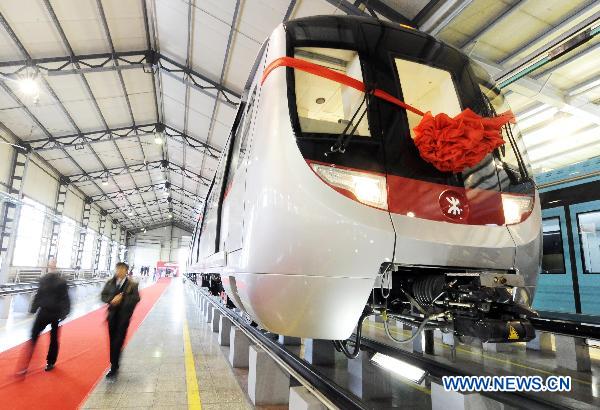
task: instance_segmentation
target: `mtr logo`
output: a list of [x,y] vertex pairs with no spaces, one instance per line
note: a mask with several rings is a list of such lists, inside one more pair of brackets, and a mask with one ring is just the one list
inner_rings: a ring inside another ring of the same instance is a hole
[[440,208],[443,214],[447,217],[454,220],[463,220],[467,218],[469,209],[467,201],[465,195],[454,190],[446,190],[440,194],[439,201]]

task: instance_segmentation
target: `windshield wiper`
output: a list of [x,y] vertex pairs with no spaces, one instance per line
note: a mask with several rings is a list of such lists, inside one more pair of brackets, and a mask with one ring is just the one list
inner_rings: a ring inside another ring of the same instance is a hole
[[[364,97],[360,104],[357,108],[353,114],[351,118],[347,123],[345,128],[336,141],[330,148],[330,152],[335,153],[335,152],[344,153],[351,139],[354,135],[358,127],[364,118],[368,110],[369,106],[368,97],[368,93],[365,93]],[[354,121],[361,110],[364,105],[365,107],[357,122]],[[325,152],[325,156],[329,155]],[[347,132],[352,128],[351,131]]]

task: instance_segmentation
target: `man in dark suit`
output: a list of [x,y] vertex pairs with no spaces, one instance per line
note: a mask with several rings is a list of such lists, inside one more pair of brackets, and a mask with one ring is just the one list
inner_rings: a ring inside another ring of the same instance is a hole
[[56,265],[54,260],[50,260],[48,267],[48,273],[41,278],[30,309],[31,314],[38,312],[32,328],[31,339],[25,350],[18,373],[20,375],[25,375],[27,370],[40,333],[49,325],[51,325],[49,350],[47,356],[47,364],[44,370],[49,371],[53,369],[57,359],[59,348],[59,322],[65,318],[70,312],[70,300],[67,283],[56,270]]
[[131,317],[136,306],[140,299],[137,282],[127,276],[130,267],[126,263],[120,262],[116,264],[116,273],[114,277],[107,281],[102,291],[101,296],[102,301],[108,304],[108,315],[107,319],[110,343],[110,354],[111,370],[107,373],[107,378],[112,378],[117,375],[119,368],[119,362],[122,348],[127,332]]

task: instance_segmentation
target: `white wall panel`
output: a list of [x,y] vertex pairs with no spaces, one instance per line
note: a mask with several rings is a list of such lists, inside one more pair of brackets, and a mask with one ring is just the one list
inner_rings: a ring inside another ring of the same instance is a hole
[[34,162],[30,160],[26,173],[23,191],[25,195],[43,204],[52,209],[54,208],[58,186],[58,181],[47,173]]
[[148,266],[155,267],[158,260],[160,260],[161,248],[160,244],[141,244],[143,245],[136,246],[131,249],[132,257],[130,255],[130,261],[133,260],[133,264],[135,268],[136,273],[139,272],[139,268],[142,266]]
[[90,214],[90,218],[88,227],[93,230],[97,232],[98,232],[99,228],[99,219],[100,217],[99,212],[96,208],[92,208]]
[[0,144],[0,183],[7,184],[9,183],[11,169],[10,169],[14,152],[14,148],[9,145],[5,144]]
[[82,199],[78,195],[74,194],[71,190],[68,190],[66,198],[65,205],[63,212],[64,215],[80,223],[82,215],[84,203]]

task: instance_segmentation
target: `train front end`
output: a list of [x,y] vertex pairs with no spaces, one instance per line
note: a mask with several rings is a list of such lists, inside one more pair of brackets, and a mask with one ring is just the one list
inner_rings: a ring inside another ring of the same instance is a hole
[[[526,154],[517,125],[508,123],[500,130],[504,143],[476,163],[457,172],[443,171],[424,158],[414,142],[415,130],[422,117],[396,104],[388,96],[426,112],[455,117],[468,108],[481,117],[493,118],[508,110],[502,95],[487,74],[462,53],[417,30],[367,19],[327,16],[295,20],[285,24],[285,52],[277,56],[277,41],[272,42],[263,79],[265,89],[279,86],[285,77],[288,109],[295,142],[304,164],[285,182],[294,188],[300,186],[305,201],[315,202],[304,206],[302,226],[282,221],[285,229],[294,230],[308,243],[296,248],[303,250],[297,261],[305,270],[295,267],[289,273],[297,278],[328,277],[332,296],[310,309],[322,318],[344,317],[344,323],[335,323],[335,333],[306,321],[291,334],[320,338],[350,335],[359,318],[372,311],[423,328],[436,327],[489,342],[512,342],[530,340],[534,334],[528,318],[536,313],[530,309],[541,258],[541,211]],[[360,278],[353,293],[351,314],[339,315],[335,305],[347,309],[348,303],[333,288],[354,278]],[[349,229],[352,219],[363,231]],[[271,325],[279,330],[286,331],[285,325]]]

